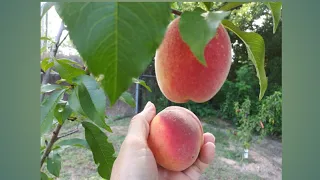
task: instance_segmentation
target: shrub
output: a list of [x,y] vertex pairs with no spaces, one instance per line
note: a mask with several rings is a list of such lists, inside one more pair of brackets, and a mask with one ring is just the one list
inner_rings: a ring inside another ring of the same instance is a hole
[[262,100],[257,117],[265,124],[265,130],[266,128],[268,134],[274,136],[281,136],[282,134],[282,92],[280,91],[275,91],[272,95],[268,96],[264,99]]
[[200,117],[207,117],[212,116],[216,114],[216,112],[213,108],[211,104],[209,102],[201,103],[195,103],[190,101],[190,102],[183,104],[182,106],[190,110],[195,114]]
[[244,148],[249,148],[250,144],[253,139],[253,135],[258,135],[261,140],[265,135],[278,136],[282,136],[282,95],[281,91],[275,91],[272,95],[268,96],[260,102],[258,108],[258,113],[253,113],[252,108],[252,101],[247,97],[243,103],[235,102],[234,107],[235,112],[237,119],[236,123],[237,127],[236,139],[238,139],[242,144]]
[[251,109],[252,105],[250,99],[247,97],[244,102],[240,105],[239,102],[235,102],[234,107],[236,116],[238,117],[237,126],[238,124],[236,136],[237,138],[242,144],[244,148],[248,149],[253,139],[253,135],[257,133],[259,134],[260,138],[260,139],[266,135],[266,131],[263,125],[257,116],[253,114],[251,114]]
[[[235,82],[228,80],[226,81],[221,89],[221,92],[216,96],[224,96],[224,101],[221,102],[219,110],[219,115],[224,119],[228,119],[235,120],[236,116],[234,112],[234,107],[235,101],[241,103],[243,103],[247,97],[253,102],[258,102],[259,86],[258,82],[255,78],[253,66],[249,65],[242,65],[236,72],[237,77],[235,81]],[[253,113],[257,112],[256,104],[254,104],[250,110],[254,112]],[[212,100],[218,99],[221,99],[221,97],[216,97]]]

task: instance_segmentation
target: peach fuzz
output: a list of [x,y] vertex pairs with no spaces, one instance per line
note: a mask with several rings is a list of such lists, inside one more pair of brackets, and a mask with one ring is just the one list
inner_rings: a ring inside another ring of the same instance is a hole
[[184,170],[189,167],[195,162],[198,157],[200,150],[204,140],[203,137],[203,129],[201,123],[195,114],[185,108],[177,106],[170,106],[158,113],[151,122],[150,127],[150,133],[148,139],[148,144],[155,157],[157,163],[161,166],[169,170],[176,171],[180,171]]
[[184,103],[190,100],[199,103],[205,102],[211,99],[221,88],[229,73],[231,64],[231,44],[229,36],[225,28],[220,24],[217,30],[217,32],[213,39],[211,39],[204,49],[204,55],[207,65],[207,67],[201,64],[193,54],[188,46],[182,39],[179,30],[179,18],[177,18],[171,22],[168,27],[163,40],[156,52],[155,59],[155,71],[158,84],[161,91],[168,100],[177,103]]

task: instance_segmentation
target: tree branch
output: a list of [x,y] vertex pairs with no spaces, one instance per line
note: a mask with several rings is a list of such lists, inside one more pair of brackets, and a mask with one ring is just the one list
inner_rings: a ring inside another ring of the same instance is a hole
[[[45,160],[50,153],[54,144],[58,139],[58,135],[62,127],[62,125],[60,124],[58,124],[53,132],[51,139],[44,152],[41,158],[40,163],[40,168],[42,167]],[[61,44],[59,44],[60,39],[63,31],[65,28],[63,21],[61,21],[61,24],[58,32],[56,37],[55,38],[55,42],[56,42],[52,48],[51,47],[50,56],[52,60],[56,56],[58,49]],[[52,68],[49,68],[45,73],[42,80],[42,84],[47,84],[49,80],[50,74]],[[40,96],[40,102],[42,102],[44,97],[45,93],[42,93]]]
[[[59,47],[59,43],[62,33],[62,32],[65,28],[63,21],[62,20],[60,27],[60,28],[56,37],[55,40],[56,43],[54,45],[52,49],[51,47],[50,55],[51,59],[55,57],[57,53]],[[49,80],[50,74],[52,68],[49,68],[45,73],[43,76],[42,83],[43,84],[47,84]],[[42,93],[40,96],[40,103],[42,102],[44,97],[45,93]]]
[[61,41],[58,45],[59,48],[61,45],[65,40],[69,34],[68,32],[66,35]]
[[54,131],[53,132],[51,139],[48,145],[47,145],[45,150],[41,158],[40,164],[40,168],[42,167],[45,160],[50,153],[52,149],[53,145],[58,139],[58,135],[62,126],[61,124],[58,124]]
[[73,134],[79,132],[79,129],[77,129],[72,131],[71,131],[58,137],[57,139],[61,139],[62,138]]
[[180,16],[180,15],[183,13],[179,11],[174,9],[171,9],[171,12],[176,15]]

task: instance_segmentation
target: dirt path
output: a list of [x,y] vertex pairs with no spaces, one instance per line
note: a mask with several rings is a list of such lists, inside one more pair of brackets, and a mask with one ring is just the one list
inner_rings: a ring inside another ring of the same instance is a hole
[[[249,150],[249,159],[245,163],[237,160],[227,158],[222,156],[217,158],[216,160],[226,164],[232,168],[240,173],[247,174],[253,174],[260,178],[257,179],[274,180],[282,180],[282,146],[281,142],[267,138],[262,141],[263,142],[253,144]],[[235,150],[233,145],[231,142],[229,150]],[[251,178],[254,179],[256,178]]]
[[[248,163],[244,163],[238,162],[232,159],[230,159],[223,157],[218,157],[218,159],[222,162],[227,164],[232,167],[236,170],[243,173],[249,173],[254,174],[258,176],[262,179],[271,180],[281,180],[282,178],[282,157],[281,150],[279,154],[279,151],[281,146],[281,144],[272,140],[265,140],[265,144],[259,145],[256,144],[250,149],[249,154],[249,159]],[[278,153],[273,153],[273,151]]]

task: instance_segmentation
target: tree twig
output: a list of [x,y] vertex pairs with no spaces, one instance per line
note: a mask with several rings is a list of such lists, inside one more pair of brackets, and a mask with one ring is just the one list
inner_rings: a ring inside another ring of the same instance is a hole
[[[62,127],[62,125],[60,124],[58,124],[53,132],[51,139],[44,152],[41,158],[40,163],[40,168],[42,167],[45,160],[50,153],[54,144],[58,139],[58,135]],[[58,32],[56,37],[55,38],[55,43],[50,52],[50,57],[53,58],[56,56],[58,49],[60,45],[59,43],[62,33],[65,28],[63,21],[61,21],[61,24]],[[51,69],[50,67],[45,73],[42,80],[42,84],[47,84],[49,80]],[[42,93],[40,96],[40,102],[42,102],[44,97],[45,93]]]
[[71,131],[58,137],[57,139],[61,139],[62,138],[73,134],[79,132],[79,129],[77,129],[72,131]]
[[171,9],[171,12],[176,15],[180,16],[180,15],[183,13],[179,11],[174,9]]
[[61,129],[62,125],[60,124],[58,124],[52,134],[51,140],[50,141],[48,145],[47,145],[45,150],[41,158],[40,164],[40,168],[42,167],[45,160],[50,153],[52,149],[53,145],[58,139],[58,135]]
[[[62,34],[62,32],[65,28],[65,26],[62,20],[59,30],[55,39],[55,43],[56,42],[50,52],[50,57],[53,58],[56,56],[59,46],[59,42]],[[49,80],[50,74],[52,68],[49,68],[45,73],[43,76],[42,83],[43,84],[47,84]],[[42,102],[44,97],[45,93],[41,93],[40,98],[40,102]]]
[[66,35],[61,41],[58,45],[59,48],[63,42],[64,42],[67,37],[68,37],[69,33],[66,34]]

